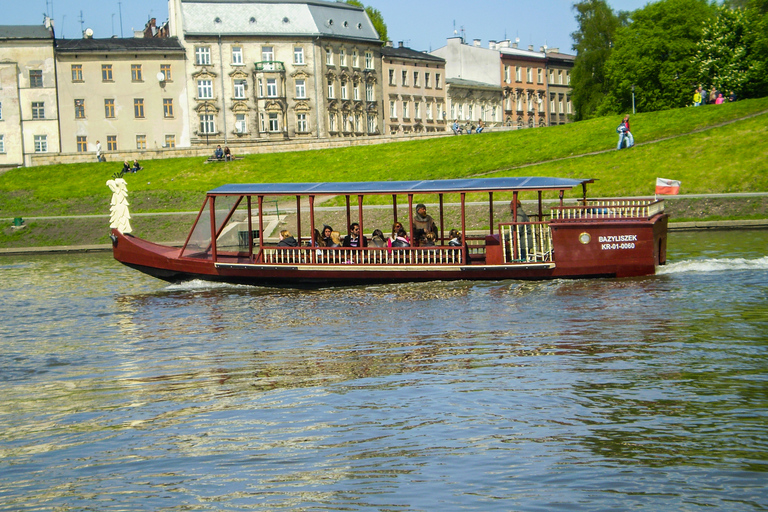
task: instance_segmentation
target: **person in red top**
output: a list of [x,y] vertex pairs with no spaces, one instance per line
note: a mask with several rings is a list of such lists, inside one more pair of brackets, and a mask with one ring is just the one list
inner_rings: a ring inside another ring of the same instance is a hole
[[621,149],[623,144],[624,140],[627,139],[627,148],[634,146],[634,139],[630,128],[629,113],[624,118],[621,124],[624,126],[624,130],[621,131],[618,146],[617,144],[617,149]]

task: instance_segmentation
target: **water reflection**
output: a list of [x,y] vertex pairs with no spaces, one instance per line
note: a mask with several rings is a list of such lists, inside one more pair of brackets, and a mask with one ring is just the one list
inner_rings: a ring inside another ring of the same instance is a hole
[[0,491],[5,509],[194,510],[298,509],[391,510],[478,509],[487,510],[622,510],[627,508],[752,510],[768,507],[765,490],[767,389],[765,385],[768,261],[745,237],[690,238],[683,245],[675,234],[670,244],[670,264],[657,276],[619,280],[529,282],[427,283],[301,291],[195,283],[171,287],[116,264],[107,254],[0,259],[0,392]]

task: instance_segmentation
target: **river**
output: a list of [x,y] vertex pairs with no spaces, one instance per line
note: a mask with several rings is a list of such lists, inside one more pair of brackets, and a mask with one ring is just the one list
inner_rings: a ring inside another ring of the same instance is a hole
[[616,510],[768,510],[768,231],[671,233],[667,264],[656,276],[630,279],[427,283],[302,291],[200,283],[169,285],[122,266],[105,253],[1,257],[0,268],[0,510],[124,511],[357,510],[599,511]]

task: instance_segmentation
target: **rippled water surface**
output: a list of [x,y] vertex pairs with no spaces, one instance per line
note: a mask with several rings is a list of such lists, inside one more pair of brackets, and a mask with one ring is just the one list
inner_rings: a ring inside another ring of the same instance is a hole
[[0,510],[630,510],[768,510],[768,232],[672,233],[668,261],[657,276],[636,279],[529,282],[434,283],[301,291],[194,283],[172,287],[117,264],[109,254],[0,257]]

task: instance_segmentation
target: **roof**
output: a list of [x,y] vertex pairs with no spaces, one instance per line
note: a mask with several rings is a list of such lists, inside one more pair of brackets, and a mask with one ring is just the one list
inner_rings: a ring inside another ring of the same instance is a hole
[[537,52],[525,49],[505,47],[498,50],[502,56],[506,56],[523,58],[534,59],[542,59],[542,60],[546,58],[546,54],[542,52]]
[[397,58],[408,59],[425,60],[442,63],[445,63],[445,59],[429,54],[429,53],[417,51],[406,47],[393,47],[383,46],[381,50],[382,57],[389,58]]
[[570,189],[582,184],[592,182],[592,179],[577,179],[534,177],[507,177],[505,178],[490,178],[439,180],[362,182],[281,183],[247,184],[230,184],[221,186],[208,192],[208,194],[235,195],[347,195],[370,194],[423,194],[525,190],[553,190]]
[[57,52],[71,53],[76,52],[153,52],[159,51],[166,52],[183,52],[185,51],[177,38],[105,38],[101,39],[85,38],[78,39],[67,39],[57,40]]
[[187,36],[202,35],[275,36],[293,36],[314,37],[319,36],[378,41],[378,34],[364,10],[359,7],[340,2],[281,0],[182,0],[182,13],[184,32]]
[[475,81],[459,78],[447,78],[445,82],[455,87],[460,87],[480,89],[484,89],[496,91],[501,91],[502,87],[498,85]]
[[48,29],[41,25],[0,25],[0,39],[52,39],[53,35]]

